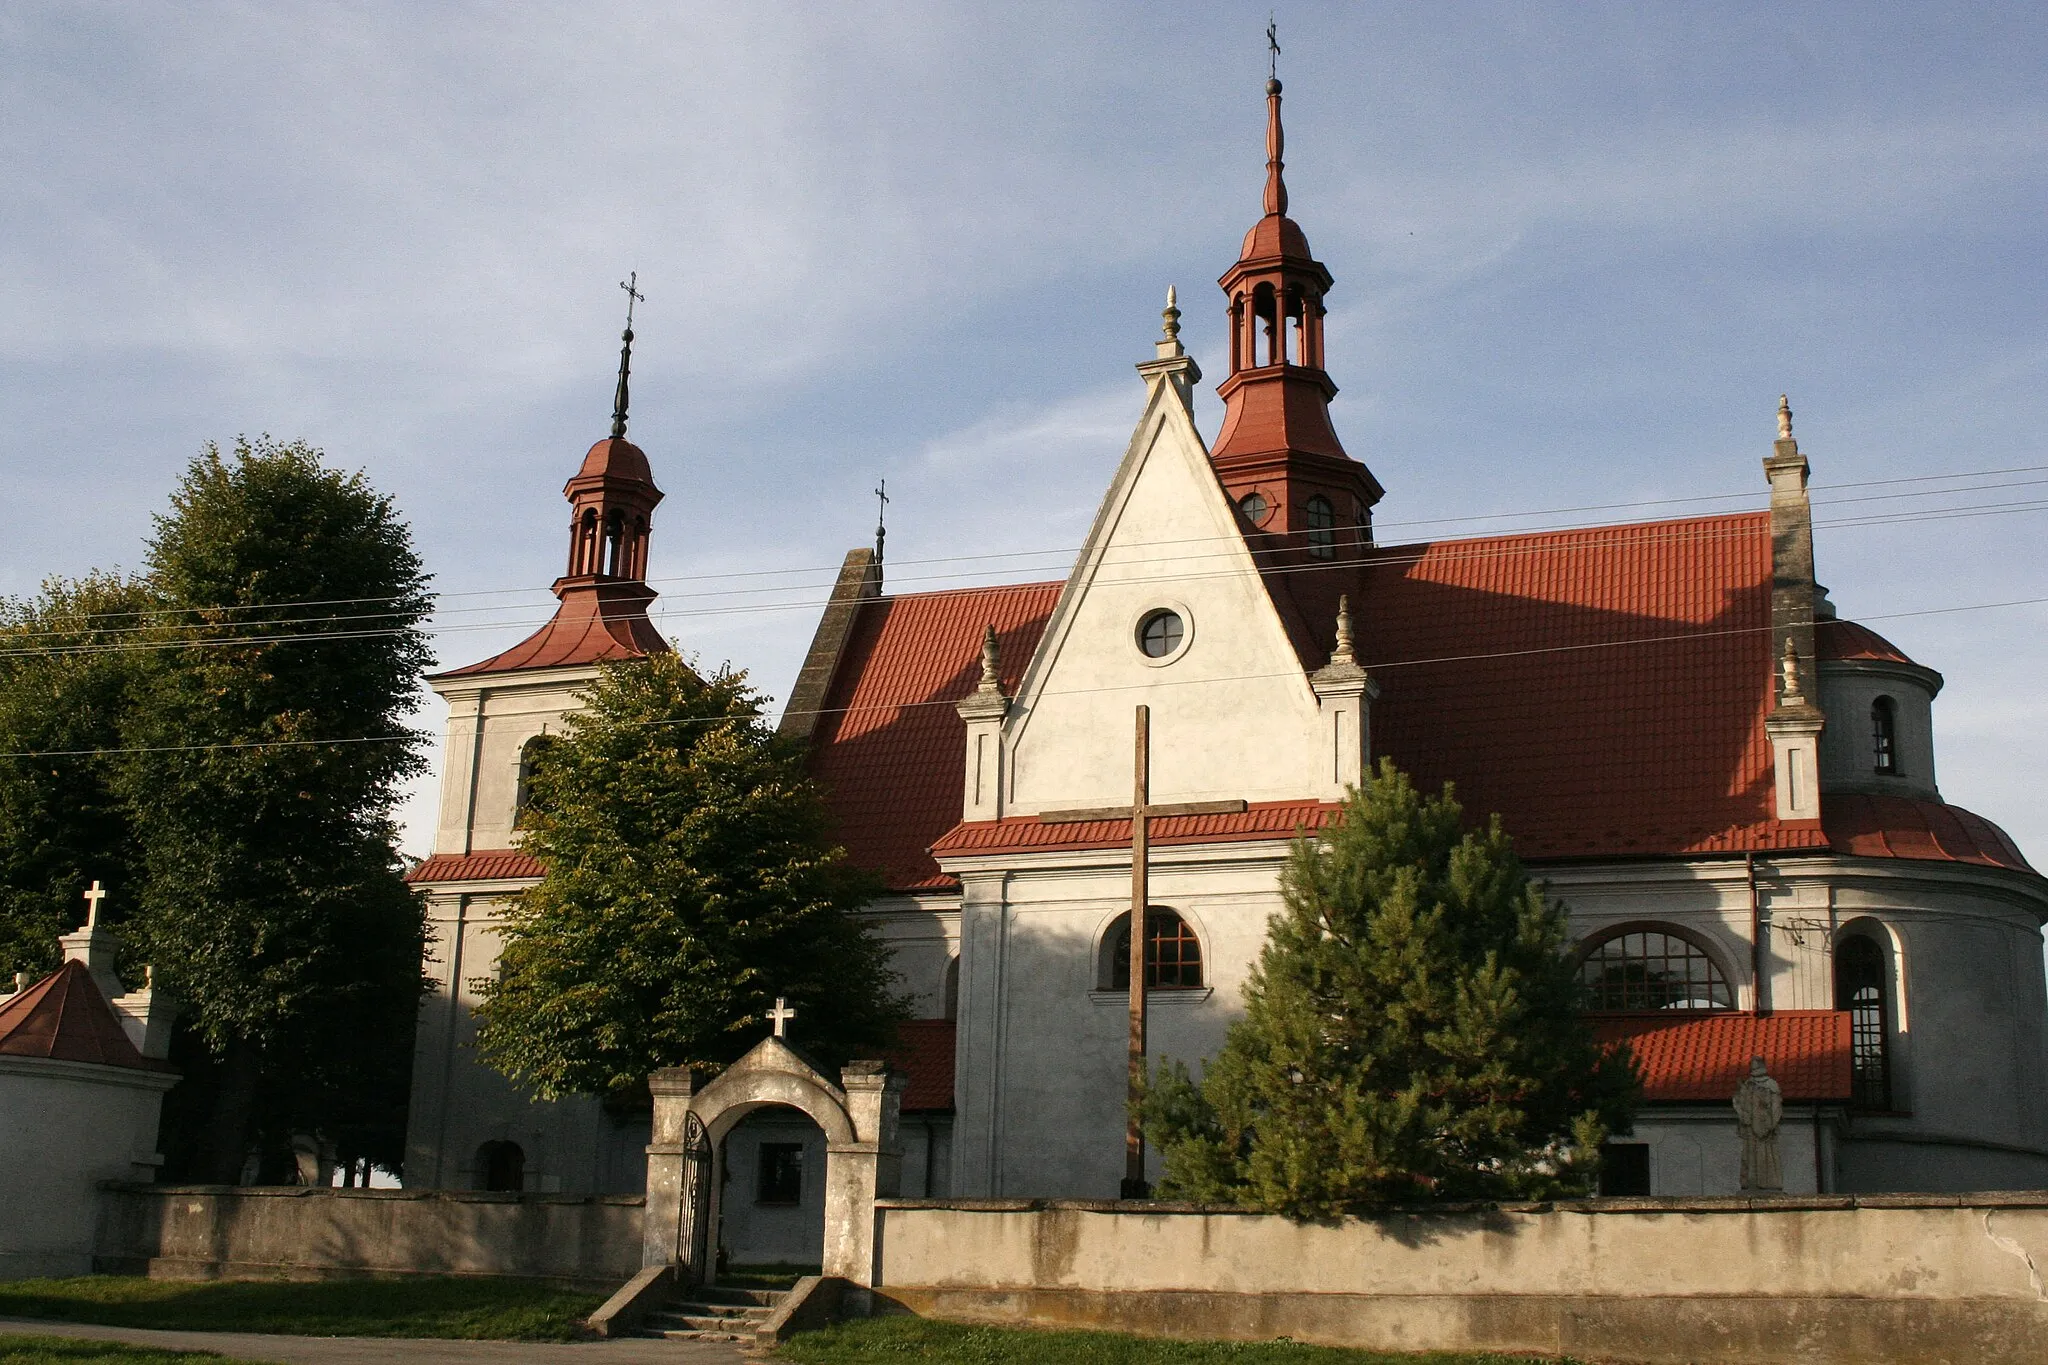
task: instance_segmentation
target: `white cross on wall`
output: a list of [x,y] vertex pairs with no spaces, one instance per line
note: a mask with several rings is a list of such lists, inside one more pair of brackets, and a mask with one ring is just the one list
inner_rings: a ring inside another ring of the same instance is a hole
[[773,1025],[773,1036],[779,1039],[785,1037],[787,1022],[795,1017],[797,1012],[792,1008],[787,1007],[784,997],[777,997],[774,1008],[766,1014]]
[[83,895],[89,906],[87,928],[96,927],[100,904],[107,894],[100,881],[96,879]]

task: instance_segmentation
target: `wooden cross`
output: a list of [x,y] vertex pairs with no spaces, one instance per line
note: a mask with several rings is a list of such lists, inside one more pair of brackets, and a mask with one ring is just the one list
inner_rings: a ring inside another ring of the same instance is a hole
[[108,894],[99,880],[95,879],[91,886],[83,895],[89,906],[86,927],[93,928],[97,926],[97,918],[100,911],[100,903]]
[[787,1007],[784,997],[777,997],[774,1008],[766,1014],[773,1026],[773,1036],[778,1039],[785,1038],[787,1022],[795,1017],[797,1012],[792,1008]]
[[1050,811],[1039,814],[1040,823],[1057,824],[1129,818],[1132,829],[1132,874],[1128,960],[1129,992],[1129,1026],[1127,1060],[1127,1120],[1122,1198],[1143,1199],[1150,1193],[1144,1178],[1144,1142],[1136,1108],[1146,1078],[1147,1010],[1145,955],[1149,901],[1149,819],[1162,816],[1242,813],[1247,802],[1239,800],[1154,804],[1149,801],[1149,706],[1138,705],[1135,716],[1134,789],[1131,806]]

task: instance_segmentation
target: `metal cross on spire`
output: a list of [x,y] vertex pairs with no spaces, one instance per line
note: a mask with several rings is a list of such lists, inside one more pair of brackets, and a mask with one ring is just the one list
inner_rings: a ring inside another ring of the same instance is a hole
[[635,303],[646,299],[637,289],[637,271],[629,273],[629,281],[620,282],[619,287],[628,293],[629,300],[626,325],[622,335],[622,347],[620,371],[616,390],[611,437],[615,439],[625,439],[629,400],[629,384],[630,350],[634,335],[632,328],[633,311]]
[[884,556],[884,545],[886,537],[886,508],[891,501],[886,492],[886,479],[882,479],[874,492],[878,499],[878,519],[875,537],[874,562],[878,568],[882,563]]
[[1269,22],[1266,32],[1269,51],[1269,79],[1277,79],[1277,59],[1282,50],[1277,41],[1277,21],[1275,13],[1269,10]]

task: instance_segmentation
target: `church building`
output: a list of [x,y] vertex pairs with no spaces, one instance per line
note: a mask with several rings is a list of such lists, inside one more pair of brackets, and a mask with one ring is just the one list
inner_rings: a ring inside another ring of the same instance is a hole
[[[2001,829],[1940,798],[1931,716],[1942,675],[1835,612],[1815,577],[1808,471],[1783,402],[1762,462],[1767,511],[1422,543],[1380,544],[1372,520],[1385,488],[1333,429],[1323,321],[1333,279],[1287,211],[1279,81],[1268,82],[1264,209],[1221,279],[1229,332],[1222,429],[1205,440],[1191,411],[1201,372],[1182,344],[1174,297],[1132,397],[1138,419],[1072,571],[1061,582],[891,595],[871,550],[849,553],[784,712],[783,730],[805,738],[849,855],[888,885],[869,910],[924,1018],[905,1030],[904,1194],[1110,1198],[1122,1188],[1135,864],[1145,859],[1138,955],[1146,1050],[1196,1063],[1218,1051],[1264,937],[1290,841],[1336,817],[1347,787],[1388,756],[1428,791],[1449,780],[1473,819],[1498,813],[1532,870],[1565,905],[1602,1037],[1629,1040],[1645,1074],[1645,1106],[1608,1152],[1609,1193],[1734,1193],[1739,1162],[1730,1099],[1757,1056],[1784,1090],[1783,1177],[1788,1191],[1970,1190],[2048,1186],[2048,1000],[2041,951],[2048,887]],[[624,439],[625,364],[615,423],[568,484],[571,547],[554,620],[512,650],[430,680],[451,707],[436,852],[411,874],[434,922],[405,1171],[407,1185],[576,1191],[637,1190],[646,1123],[592,1101],[535,1105],[473,1058],[469,983],[493,970],[500,908],[541,873],[517,845],[523,754],[568,712],[599,662],[667,649],[647,619],[646,548],[658,492],[643,452]],[[751,1119],[727,1139],[726,1174],[754,1197],[725,1203],[758,1247],[800,1236],[823,1146],[794,1120]]]

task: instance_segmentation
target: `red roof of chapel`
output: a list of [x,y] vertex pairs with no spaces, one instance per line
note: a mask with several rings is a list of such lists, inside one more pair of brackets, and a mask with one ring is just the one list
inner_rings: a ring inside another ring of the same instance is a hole
[[1844,1010],[1783,1010],[1764,1015],[1731,1012],[1691,1013],[1660,1012],[1596,1015],[1592,1019],[1595,1035],[1604,1043],[1627,1040],[1641,1070],[1645,1099],[1655,1102],[1725,1102],[1732,1098],[1755,1056],[1761,1056],[1788,1101],[1844,1101],[1850,1097],[1852,1064],[1850,1015]]
[[0,1004],[0,1055],[40,1058],[149,1070],[164,1069],[162,1064],[144,1058],[133,1044],[105,996],[83,963],[70,959],[59,969]]

